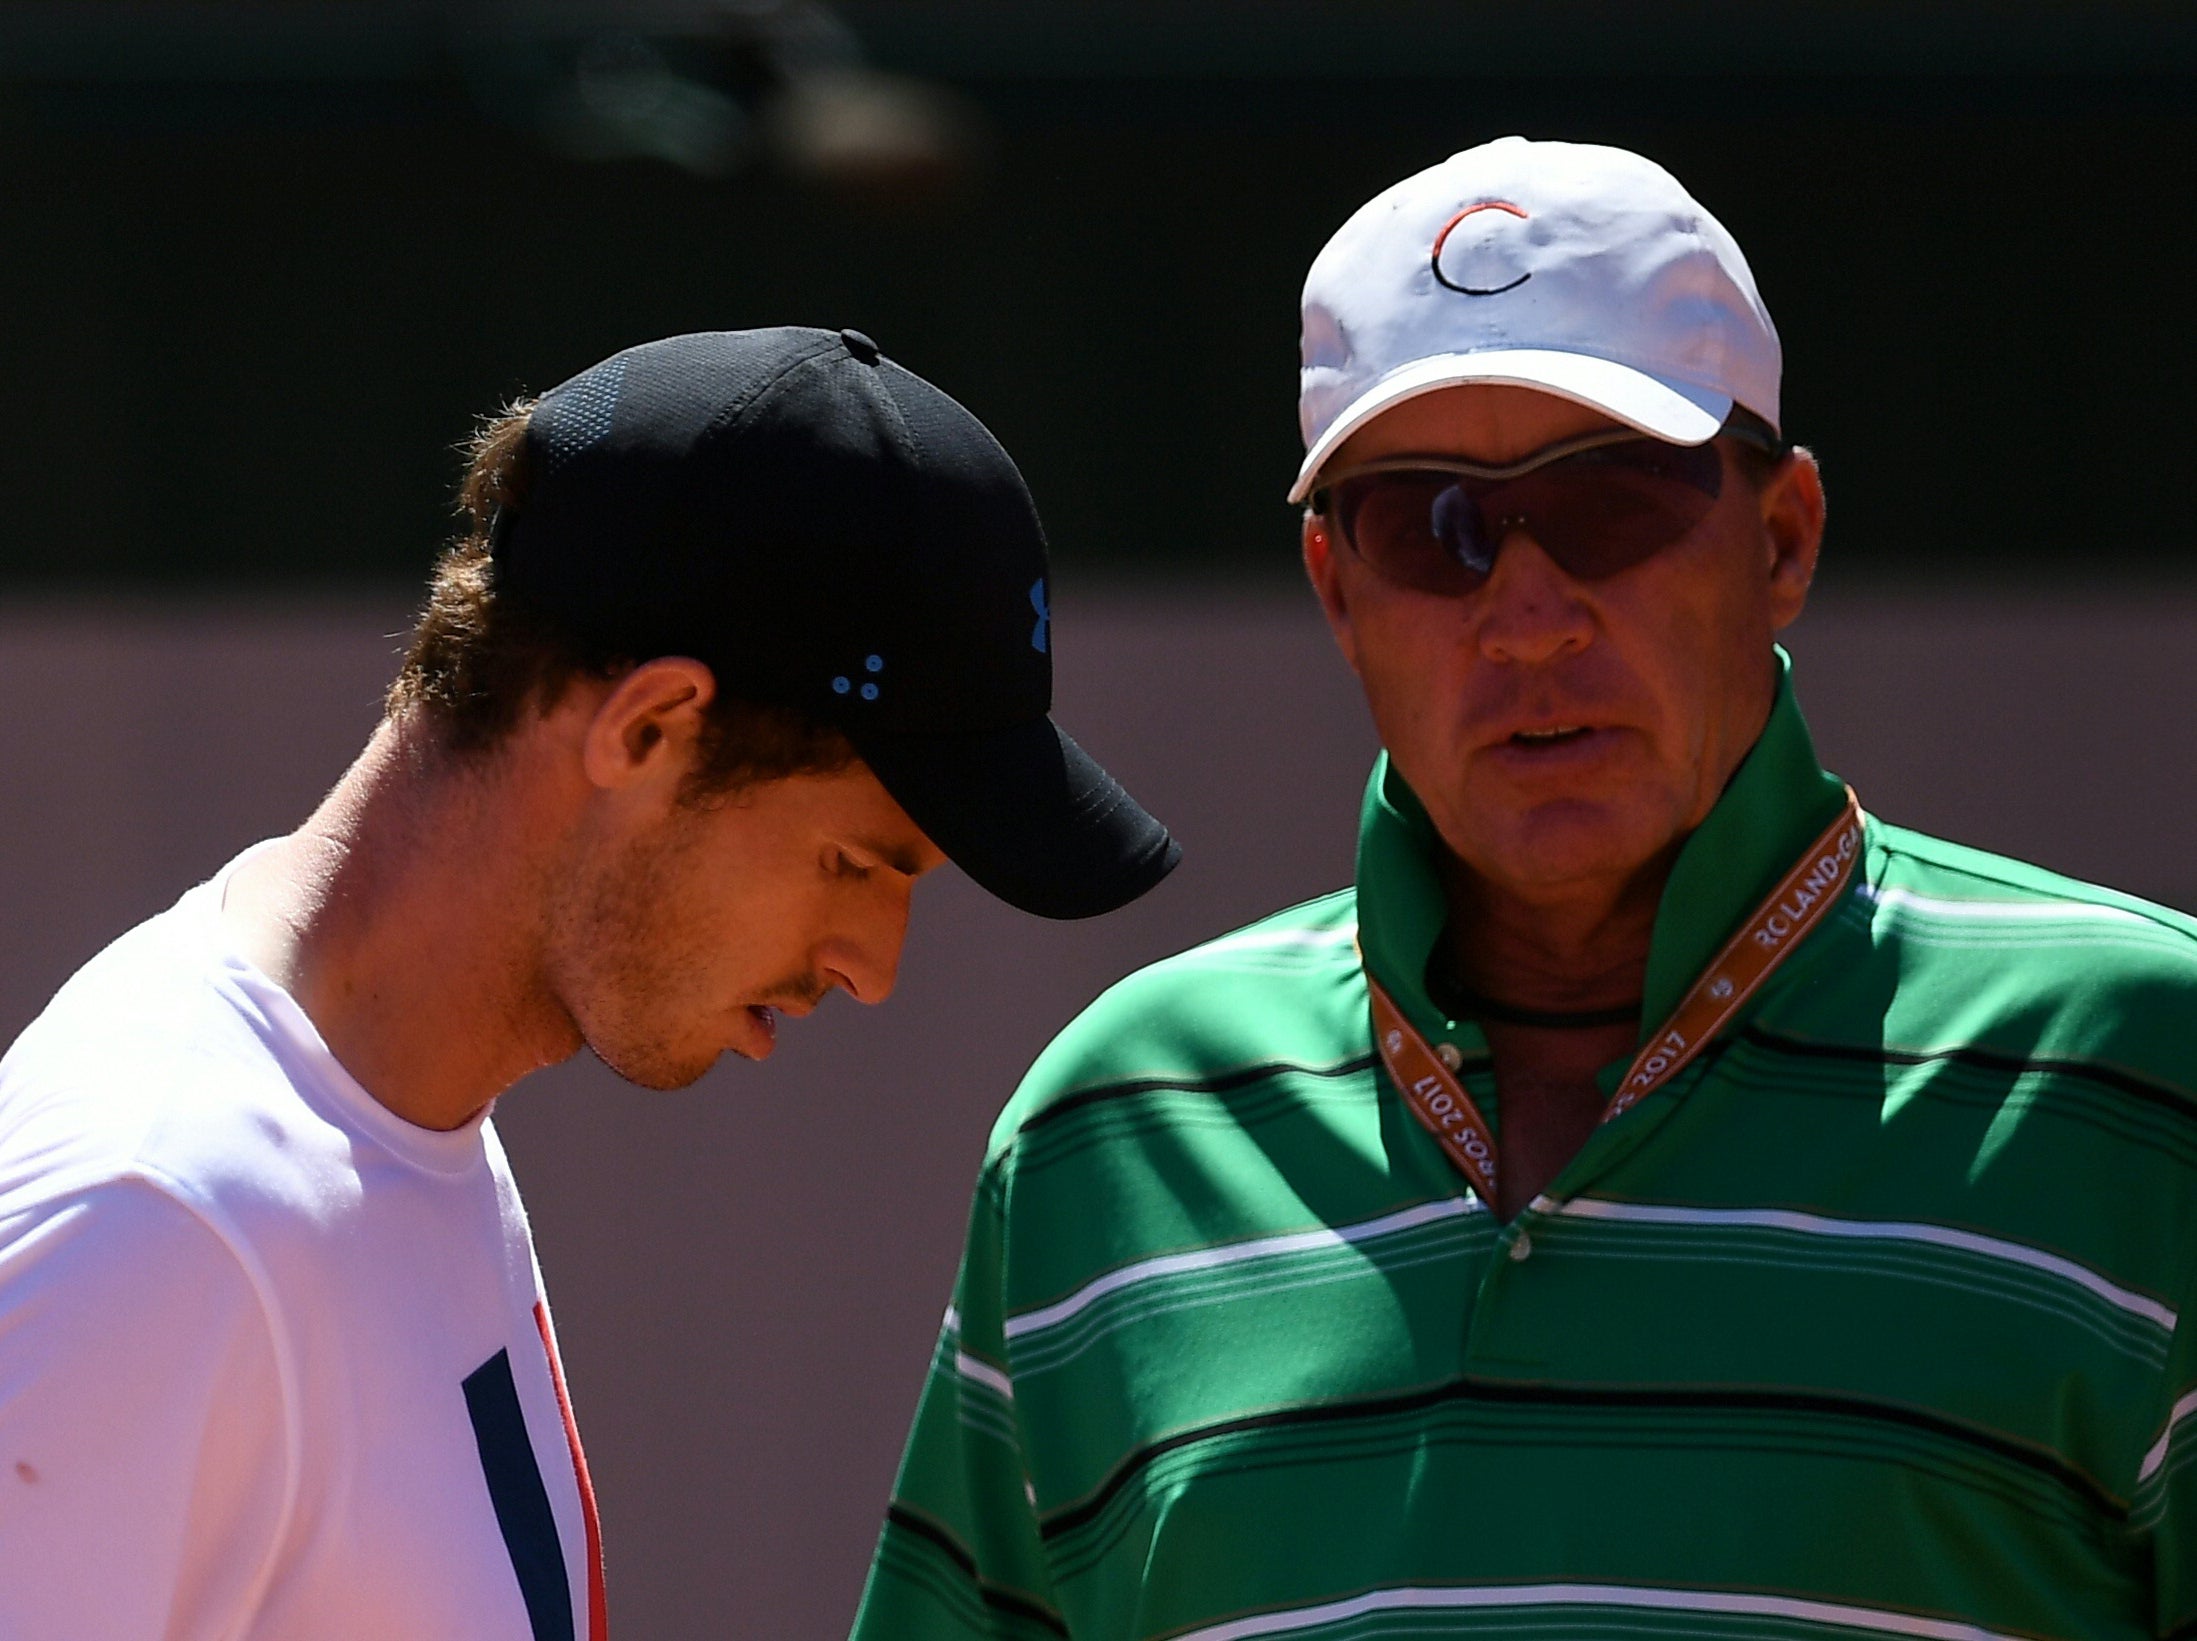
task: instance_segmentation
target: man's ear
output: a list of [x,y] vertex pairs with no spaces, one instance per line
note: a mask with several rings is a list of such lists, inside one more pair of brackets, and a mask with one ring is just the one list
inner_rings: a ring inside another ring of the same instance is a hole
[[1762,486],[1759,499],[1768,564],[1770,609],[1773,631],[1781,631],[1801,615],[1817,565],[1825,526],[1826,506],[1819,468],[1811,452],[1797,447],[1785,457]]
[[623,675],[602,695],[586,725],[581,740],[582,768],[590,784],[610,790],[653,781],[682,781],[690,768],[705,710],[716,693],[714,675],[704,663],[683,657],[664,657],[642,663]]
[[1331,527],[1324,516],[1308,510],[1303,521],[1302,554],[1306,572],[1337,642],[1347,662],[1356,670],[1355,638],[1346,589]]

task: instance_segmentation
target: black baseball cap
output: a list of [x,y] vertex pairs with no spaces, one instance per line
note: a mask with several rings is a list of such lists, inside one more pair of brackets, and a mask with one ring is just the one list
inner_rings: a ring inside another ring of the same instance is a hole
[[1030,494],[1010,458],[982,424],[951,397],[889,359],[861,332],[782,327],[674,336],[620,352],[543,394],[528,425],[526,493],[498,517],[491,536],[497,589],[593,643],[636,659],[682,654],[706,663],[728,695],[798,709],[840,730],[912,820],[976,883],[1012,906],[1051,918],[1080,918],[1119,908],[1155,885],[1180,858],[1170,834],[1051,721],[1052,629],[1045,539]]

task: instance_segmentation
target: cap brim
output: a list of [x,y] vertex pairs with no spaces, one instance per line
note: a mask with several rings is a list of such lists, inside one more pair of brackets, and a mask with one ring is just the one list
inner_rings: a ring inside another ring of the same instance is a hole
[[1041,718],[996,731],[970,734],[855,737],[856,748],[883,785],[935,845],[981,887],[1019,910],[1054,919],[1080,919],[1119,909],[1156,885],[1178,862],[1180,850],[1161,824],[1049,719]]
[[1715,435],[1733,407],[1730,396],[1658,376],[1599,357],[1545,349],[1510,349],[1423,357],[1381,379],[1344,409],[1310,446],[1288,498],[1294,504],[1309,495],[1324,464],[1350,435],[1381,413],[1405,401],[1445,387],[1469,383],[1516,385],[1547,392],[1588,406],[1667,442],[1697,446]]

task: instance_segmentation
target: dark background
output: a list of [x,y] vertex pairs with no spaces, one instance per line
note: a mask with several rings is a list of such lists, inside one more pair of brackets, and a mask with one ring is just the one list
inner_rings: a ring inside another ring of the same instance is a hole
[[2184,5],[1913,3],[1411,5],[1365,0],[798,4],[102,3],[0,9],[0,311],[12,320],[0,361],[0,578],[18,583],[290,584],[417,576],[445,531],[457,442],[478,414],[633,342],[671,331],[793,321],[857,326],[978,409],[1027,468],[1067,572],[1286,573],[1297,284],[1325,235],[1377,188],[1462,146],[1510,131],[1625,143],[1668,163],[1744,244],[1788,345],[1788,429],[1820,449],[1832,491],[1835,560],[1867,572],[2147,573],[2186,551],[2182,402],[2194,368],[2188,272],[2197,243],[2197,21]]

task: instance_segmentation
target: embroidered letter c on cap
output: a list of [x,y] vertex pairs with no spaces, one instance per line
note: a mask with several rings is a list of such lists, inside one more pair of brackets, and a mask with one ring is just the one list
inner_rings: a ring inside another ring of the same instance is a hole
[[[1435,237],[1429,261],[1436,280],[1446,288],[1470,296],[1489,296],[1502,294],[1523,284],[1531,277],[1530,271],[1521,272],[1507,281],[1493,284],[1470,284],[1469,279],[1490,277],[1486,274],[1470,274],[1460,266],[1458,278],[1452,278],[1444,266],[1444,253],[1456,229],[1469,218],[1488,211],[1506,213],[1519,220],[1528,219],[1528,212],[1508,200],[1487,200],[1465,207],[1450,218]],[[1499,243],[1484,232],[1469,245],[1460,242],[1460,254],[1453,262],[1479,261],[1482,253],[1499,249]],[[1500,229],[1501,223],[1480,225]]]

